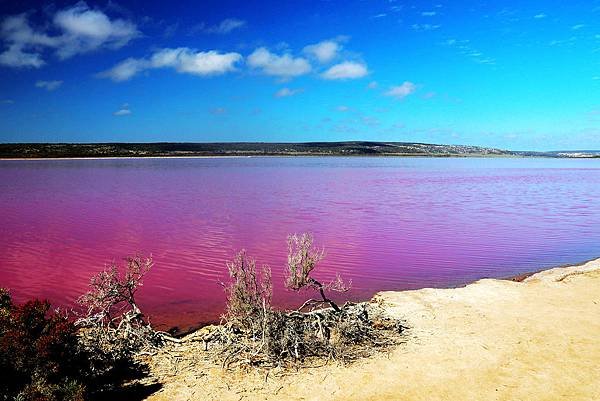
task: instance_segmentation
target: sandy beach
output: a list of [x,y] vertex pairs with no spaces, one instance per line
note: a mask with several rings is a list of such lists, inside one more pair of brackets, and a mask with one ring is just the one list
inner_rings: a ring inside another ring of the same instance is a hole
[[189,341],[158,354],[150,361],[155,379],[164,386],[147,399],[154,400],[413,400],[600,400],[600,345],[598,341],[600,330],[600,258],[581,265],[551,269],[533,275],[520,282],[506,280],[484,279],[458,289],[425,289],[413,291],[379,293],[371,300],[382,304],[393,314],[403,319],[410,328],[406,333],[406,341],[388,352],[344,366],[336,363],[291,372],[276,369],[271,371],[226,372],[204,360],[201,343]]

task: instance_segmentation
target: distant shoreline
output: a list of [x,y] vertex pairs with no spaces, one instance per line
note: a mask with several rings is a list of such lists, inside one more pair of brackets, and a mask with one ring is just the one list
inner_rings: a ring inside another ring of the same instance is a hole
[[255,142],[175,143],[169,142],[145,143],[0,143],[0,160],[29,159],[104,159],[137,158],[195,158],[228,157],[325,157],[331,156],[346,157],[480,157],[488,158],[507,157],[593,158],[600,157],[600,151],[561,151],[553,152],[513,151],[479,146],[434,144],[401,142],[347,141],[345,142],[315,142],[295,143]]
[[174,157],[183,158],[234,157],[302,157],[313,156],[317,157],[338,156],[346,157],[363,156],[406,157],[579,157],[591,157],[600,156],[599,152],[591,151],[563,152],[538,152],[514,151],[478,146],[433,144],[413,142],[393,142],[348,141],[344,142],[191,142],[119,143],[0,143],[0,160],[27,159],[66,159],[159,158]]
[[146,159],[210,159],[221,158],[226,159],[249,158],[298,158],[321,157],[337,157],[360,158],[451,158],[486,158],[490,159],[497,158],[503,158],[507,159],[514,158],[553,158],[548,156],[532,156],[510,155],[431,155],[405,154],[393,154],[371,155],[366,154],[356,155],[328,154],[274,154],[270,155],[207,155],[175,156],[109,156],[103,157],[99,156],[83,157],[26,157],[0,158],[0,161],[27,161],[38,160],[42,161],[55,160],[123,160]]

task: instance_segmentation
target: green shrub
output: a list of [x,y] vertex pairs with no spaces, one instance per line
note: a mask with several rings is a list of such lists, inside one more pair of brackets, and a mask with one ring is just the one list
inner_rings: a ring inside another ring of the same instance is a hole
[[15,399],[22,400],[83,400],[86,388],[84,383],[87,369],[81,370],[86,364],[86,357],[78,351],[78,341],[75,326],[65,315],[50,311],[50,304],[46,301],[32,300],[20,305],[14,305],[7,290],[0,289],[0,393],[3,400]]

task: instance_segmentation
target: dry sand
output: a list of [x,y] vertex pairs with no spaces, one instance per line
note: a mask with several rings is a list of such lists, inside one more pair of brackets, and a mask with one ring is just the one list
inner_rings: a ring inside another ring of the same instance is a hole
[[[558,268],[537,273],[521,282],[487,279],[456,289],[427,289],[399,292],[384,292],[377,295],[372,302],[380,302],[410,326],[404,343],[385,353],[345,366],[333,363],[322,367],[301,369],[297,372],[271,371],[267,377],[265,371],[225,372],[204,360],[199,342],[194,350],[186,346],[155,356],[152,361],[153,370],[163,385],[162,389],[150,396],[151,400],[441,400],[600,400],[600,259],[578,266]],[[177,364],[166,367],[165,358],[177,358]]]

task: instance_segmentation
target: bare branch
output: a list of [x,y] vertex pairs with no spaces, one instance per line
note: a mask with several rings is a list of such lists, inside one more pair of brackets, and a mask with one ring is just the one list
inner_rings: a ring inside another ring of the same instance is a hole
[[303,288],[312,288],[318,291],[322,299],[323,303],[329,304],[336,312],[340,312],[340,308],[333,300],[326,296],[325,290],[329,290],[337,292],[346,292],[350,287],[343,282],[339,275],[335,278],[337,279],[331,283],[325,285],[313,278],[311,274],[315,269],[318,262],[322,260],[324,256],[324,250],[313,247],[313,238],[311,234],[307,233],[289,235],[287,240],[288,244],[287,271],[286,287],[295,291],[298,291]]

